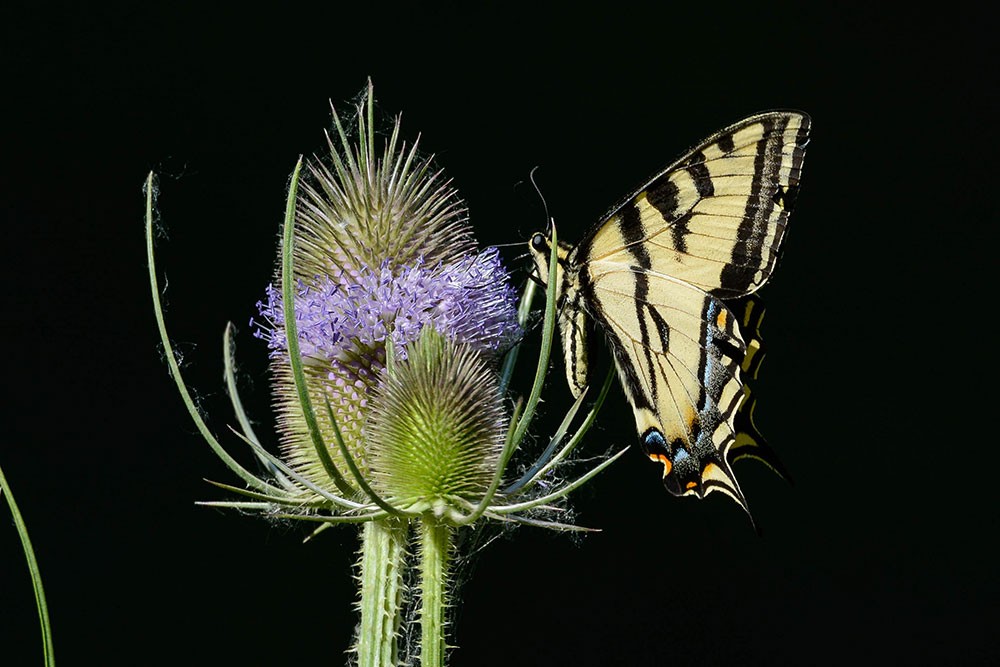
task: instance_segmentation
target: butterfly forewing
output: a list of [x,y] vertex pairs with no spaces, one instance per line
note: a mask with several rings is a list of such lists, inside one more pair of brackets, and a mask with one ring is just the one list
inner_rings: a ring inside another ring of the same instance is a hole
[[773,112],[750,117],[715,135],[652,180],[617,209],[580,244],[573,258],[580,264],[596,260],[619,261],[672,276],[726,299],[754,292],[772,273],[790,209],[797,193],[809,125],[808,116],[795,112]]

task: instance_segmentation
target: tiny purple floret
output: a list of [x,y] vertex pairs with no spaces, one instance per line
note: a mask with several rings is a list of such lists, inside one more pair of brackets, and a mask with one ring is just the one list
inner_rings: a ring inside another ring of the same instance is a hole
[[[382,348],[388,336],[402,359],[406,357],[406,344],[416,340],[424,326],[431,325],[445,336],[485,351],[499,352],[513,344],[521,334],[517,321],[516,295],[495,247],[476,255],[464,257],[455,263],[430,266],[418,261],[415,266],[401,267],[385,262],[377,269],[364,268],[340,279],[318,278],[309,287],[300,283],[296,299],[296,320],[302,357],[345,363],[354,358],[360,350]],[[283,307],[280,287],[269,285],[266,292],[268,299],[257,303],[263,322],[251,321],[257,337],[267,340],[273,358],[286,354]]]

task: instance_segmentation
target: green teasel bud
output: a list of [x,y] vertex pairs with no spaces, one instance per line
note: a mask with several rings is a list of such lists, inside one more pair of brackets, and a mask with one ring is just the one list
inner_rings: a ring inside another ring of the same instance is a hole
[[408,357],[395,363],[371,401],[366,433],[369,444],[369,463],[374,489],[393,505],[408,512],[429,512],[446,520],[456,518],[482,498],[495,474],[504,445],[507,421],[496,371],[482,353],[473,346],[457,343],[426,326],[418,340],[409,347]]

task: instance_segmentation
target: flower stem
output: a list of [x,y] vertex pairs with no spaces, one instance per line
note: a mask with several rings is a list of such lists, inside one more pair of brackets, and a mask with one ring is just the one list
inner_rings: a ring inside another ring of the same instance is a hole
[[26,527],[7,481],[0,467],[0,495],[5,495],[13,520],[21,541],[34,589],[42,636],[44,665],[50,667],[55,665],[52,635],[43,585],[37,562]]
[[365,522],[362,532],[361,566],[361,599],[360,603],[361,619],[356,642],[359,667],[396,667],[398,660],[397,637],[401,622],[402,582],[407,534],[406,524],[392,519]]
[[447,585],[452,537],[452,528],[430,517],[426,517],[420,521],[421,597],[421,646],[420,661],[421,667],[443,667],[446,647],[444,614],[447,601]]

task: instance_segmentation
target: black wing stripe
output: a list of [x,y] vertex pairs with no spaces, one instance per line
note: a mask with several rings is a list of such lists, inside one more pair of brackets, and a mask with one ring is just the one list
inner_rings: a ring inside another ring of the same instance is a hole
[[669,178],[669,173],[652,183],[646,191],[647,200],[662,216],[665,221],[670,221],[674,218],[678,203],[678,196],[679,190],[676,184]]
[[[754,269],[749,266],[735,263],[735,258],[739,256],[749,256],[754,266],[759,266],[762,255],[763,243],[761,239],[766,228],[767,221],[773,211],[774,202],[771,197],[762,197],[762,189],[765,184],[775,178],[775,170],[780,167],[781,159],[780,145],[775,140],[781,140],[784,135],[780,132],[774,133],[775,120],[770,117],[761,121],[764,127],[763,135],[757,143],[757,150],[754,162],[754,174],[743,220],[737,230],[736,242],[732,250],[733,264],[724,269],[720,277],[722,290],[743,291],[753,282]],[[787,122],[787,118],[778,119],[782,129]]]
[[623,383],[625,392],[634,409],[653,410],[653,405],[637,373],[636,365],[629,359],[622,340],[611,328],[604,328],[607,338],[616,362],[616,367],[619,372],[619,376]]
[[687,163],[688,164],[687,171],[691,176],[699,196],[702,198],[711,197],[714,193],[714,188],[713,181],[708,169],[705,164],[705,155],[699,151],[691,156]]
[[[641,242],[646,235],[638,208],[633,205],[623,209],[620,225],[620,233],[636,263],[634,300],[637,320],[639,324],[641,341],[644,349],[647,367],[652,367],[653,361],[650,343],[650,334],[644,314],[644,310],[651,310],[645,303],[649,294],[649,278],[645,272],[652,264],[648,249]],[[658,404],[659,388],[655,373],[647,384],[648,395],[654,404]],[[668,336],[666,324],[660,317],[656,322],[661,341],[666,341]]]
[[717,144],[721,152],[725,154],[731,153],[735,147],[732,132],[726,132],[717,138]]

